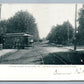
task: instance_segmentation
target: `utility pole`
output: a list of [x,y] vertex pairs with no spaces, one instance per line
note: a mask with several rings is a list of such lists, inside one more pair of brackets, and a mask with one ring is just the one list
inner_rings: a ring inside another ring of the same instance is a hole
[[74,51],[76,51],[77,46],[76,37],[77,25],[77,2],[76,0],[75,7],[75,27],[74,40]]
[[1,8],[2,4],[0,4],[0,21],[1,19]]
[[68,39],[67,37],[68,43],[69,46],[69,21],[67,21],[68,25],[67,23],[68,29],[67,35]]
[[[2,41],[2,37],[0,35],[0,51],[2,48],[2,43],[1,45]],[[0,22],[1,20],[1,3],[0,5]],[[1,32],[0,31],[0,33],[1,33]]]

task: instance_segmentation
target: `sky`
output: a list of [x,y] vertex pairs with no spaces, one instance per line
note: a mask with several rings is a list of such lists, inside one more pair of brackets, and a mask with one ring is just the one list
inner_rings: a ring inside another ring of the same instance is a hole
[[[48,4],[44,4],[38,3],[40,4],[2,4],[1,14],[1,18],[2,20],[7,19],[13,16],[14,16],[14,15],[17,11],[24,10],[22,11],[27,11],[33,15],[35,19],[37,24],[40,37],[41,38],[46,37],[50,31],[52,27],[52,26],[56,26],[58,24],[63,24],[64,21],[69,21],[72,25],[74,28],[75,20],[75,4],[56,4],[58,3],[54,4],[50,4],[46,3]],[[82,6],[82,4],[78,4],[77,6],[77,10],[79,13],[79,10]]]

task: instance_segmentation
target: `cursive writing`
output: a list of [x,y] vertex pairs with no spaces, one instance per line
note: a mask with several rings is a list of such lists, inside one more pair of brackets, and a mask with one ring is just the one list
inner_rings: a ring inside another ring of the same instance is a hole
[[66,75],[75,74],[79,74],[84,73],[84,69],[79,68],[75,68],[75,70],[74,71],[70,71],[70,70],[66,72],[67,71],[63,72],[62,70],[56,69],[55,68],[54,75]]

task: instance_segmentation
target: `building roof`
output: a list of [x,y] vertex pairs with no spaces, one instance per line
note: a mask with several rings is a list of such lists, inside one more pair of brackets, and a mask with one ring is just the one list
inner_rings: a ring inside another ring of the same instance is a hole
[[26,36],[31,37],[32,35],[25,33],[7,33],[2,36]]

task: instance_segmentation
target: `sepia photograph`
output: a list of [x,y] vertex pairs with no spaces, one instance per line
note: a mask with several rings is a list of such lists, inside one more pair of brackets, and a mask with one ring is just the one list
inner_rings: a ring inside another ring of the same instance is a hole
[[84,4],[75,3],[69,4],[40,4],[42,3],[38,4],[9,4],[5,3],[7,4],[0,4],[0,64],[18,64],[37,65],[83,65],[84,63]]
[[84,7],[84,2],[79,3],[79,1],[78,0],[74,0],[74,2],[70,2],[64,1],[66,2],[59,2],[62,0],[57,0],[53,1],[47,0],[46,1],[42,0],[32,0],[28,2],[25,2],[28,0],[21,0],[16,2],[13,0],[14,2],[9,1],[8,3],[7,0],[6,1],[2,3],[1,1],[0,6],[0,83],[5,81],[6,82],[18,82],[32,82],[36,81],[39,82],[47,81],[45,82],[52,81],[57,81],[55,82],[64,81],[84,81],[84,35]]

